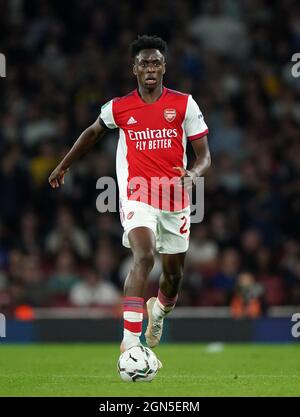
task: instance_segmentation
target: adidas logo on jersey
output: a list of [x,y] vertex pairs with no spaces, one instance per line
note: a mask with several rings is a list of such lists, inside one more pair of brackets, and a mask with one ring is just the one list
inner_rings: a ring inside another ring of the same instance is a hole
[[127,120],[127,125],[129,125],[137,123],[137,121],[133,118],[135,117],[130,117],[128,121]]

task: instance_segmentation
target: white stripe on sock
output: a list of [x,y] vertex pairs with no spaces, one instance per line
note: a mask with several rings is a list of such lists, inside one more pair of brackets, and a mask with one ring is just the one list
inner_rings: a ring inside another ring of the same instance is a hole
[[143,313],[139,313],[130,311],[125,311],[123,314],[123,318],[128,321],[133,322],[138,322],[143,320]]

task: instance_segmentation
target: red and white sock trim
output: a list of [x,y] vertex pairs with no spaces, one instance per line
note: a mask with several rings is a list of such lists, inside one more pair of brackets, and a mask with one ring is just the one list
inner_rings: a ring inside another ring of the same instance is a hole
[[160,289],[159,288],[158,295],[158,300],[162,306],[169,308],[170,307],[174,307],[176,303],[178,298],[178,294],[174,297],[168,297],[164,295]]
[[133,333],[136,333],[137,335],[141,335],[142,329],[143,314],[134,312],[127,311],[123,313],[124,323],[124,329],[126,329]]
[[123,343],[125,344],[125,348],[129,348],[132,345],[139,344],[139,338],[142,332],[143,314],[144,299],[140,297],[124,297],[123,302],[123,307],[124,329],[124,334]]
[[158,320],[162,320],[169,312],[173,310],[176,304],[177,298],[178,300],[178,294],[174,297],[168,297],[163,294],[160,289],[159,289],[157,298],[155,303],[154,304],[153,309],[153,313],[154,317]]

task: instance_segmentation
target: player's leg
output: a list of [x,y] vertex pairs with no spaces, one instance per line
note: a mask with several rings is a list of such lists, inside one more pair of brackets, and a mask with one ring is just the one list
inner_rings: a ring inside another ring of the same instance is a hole
[[154,265],[155,239],[155,235],[151,229],[147,227],[136,227],[128,232],[128,237],[133,255],[133,263],[124,285],[123,315],[124,319],[124,334],[121,346],[122,351],[139,344],[142,330],[143,315],[144,295],[146,288],[148,277]]
[[155,236],[152,230],[147,227],[137,227],[130,231],[128,235],[130,245],[133,255],[133,265],[125,281],[124,288],[124,296],[136,296],[143,297],[145,290],[148,276],[152,269],[154,264],[155,242]]
[[178,212],[171,212],[161,211],[159,215],[158,224],[158,250],[162,255],[162,266],[163,272],[160,281],[158,296],[151,298],[147,301],[148,320],[148,324],[145,336],[149,347],[155,347],[159,342],[162,334],[164,317],[173,309],[177,301],[178,293],[183,277],[183,270],[185,258],[185,254],[188,249],[189,243],[190,217],[190,208],[188,207]]
[[165,298],[174,300],[176,298],[177,299],[178,293],[182,282],[184,265],[185,260],[186,252],[176,254],[162,254],[162,268],[163,272],[160,278],[159,290]]
[[147,343],[149,347],[155,347],[159,342],[162,334],[163,326],[163,321],[167,314],[171,312],[175,307],[183,277],[183,272],[185,256],[185,253],[173,254],[162,254],[162,274],[160,278],[158,296],[150,298],[147,303],[148,317],[148,326],[145,334]]

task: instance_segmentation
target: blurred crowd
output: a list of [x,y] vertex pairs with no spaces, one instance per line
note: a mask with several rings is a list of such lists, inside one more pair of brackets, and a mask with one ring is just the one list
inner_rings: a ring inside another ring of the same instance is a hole
[[[7,77],[0,80],[0,311],[10,313],[23,304],[34,307],[83,306],[112,306],[120,304],[123,283],[130,266],[131,252],[121,246],[122,231],[118,212],[101,214],[96,210],[97,178],[104,176],[115,176],[115,156],[118,132],[112,131],[70,169],[64,188],[54,191],[47,183],[48,175],[83,130],[98,117],[101,105],[113,97],[123,95],[136,87],[128,45],[139,34],[157,34],[168,42],[166,86],[192,94],[202,110],[210,130],[209,139],[213,165],[205,179],[205,217],[202,223],[192,225],[190,248],[187,257],[184,282],[178,304],[189,306],[230,306],[234,317],[262,315],[273,305],[300,305],[300,182],[299,177],[300,155],[300,79],[292,76],[292,54],[300,51],[300,6],[298,1],[230,0],[217,1],[153,0],[149,1],[87,0],[69,3],[59,0],[0,0],[0,52],[5,53],[7,61]],[[150,278],[148,296],[156,293],[161,269],[158,257]],[[190,162],[194,156],[189,147]]]

